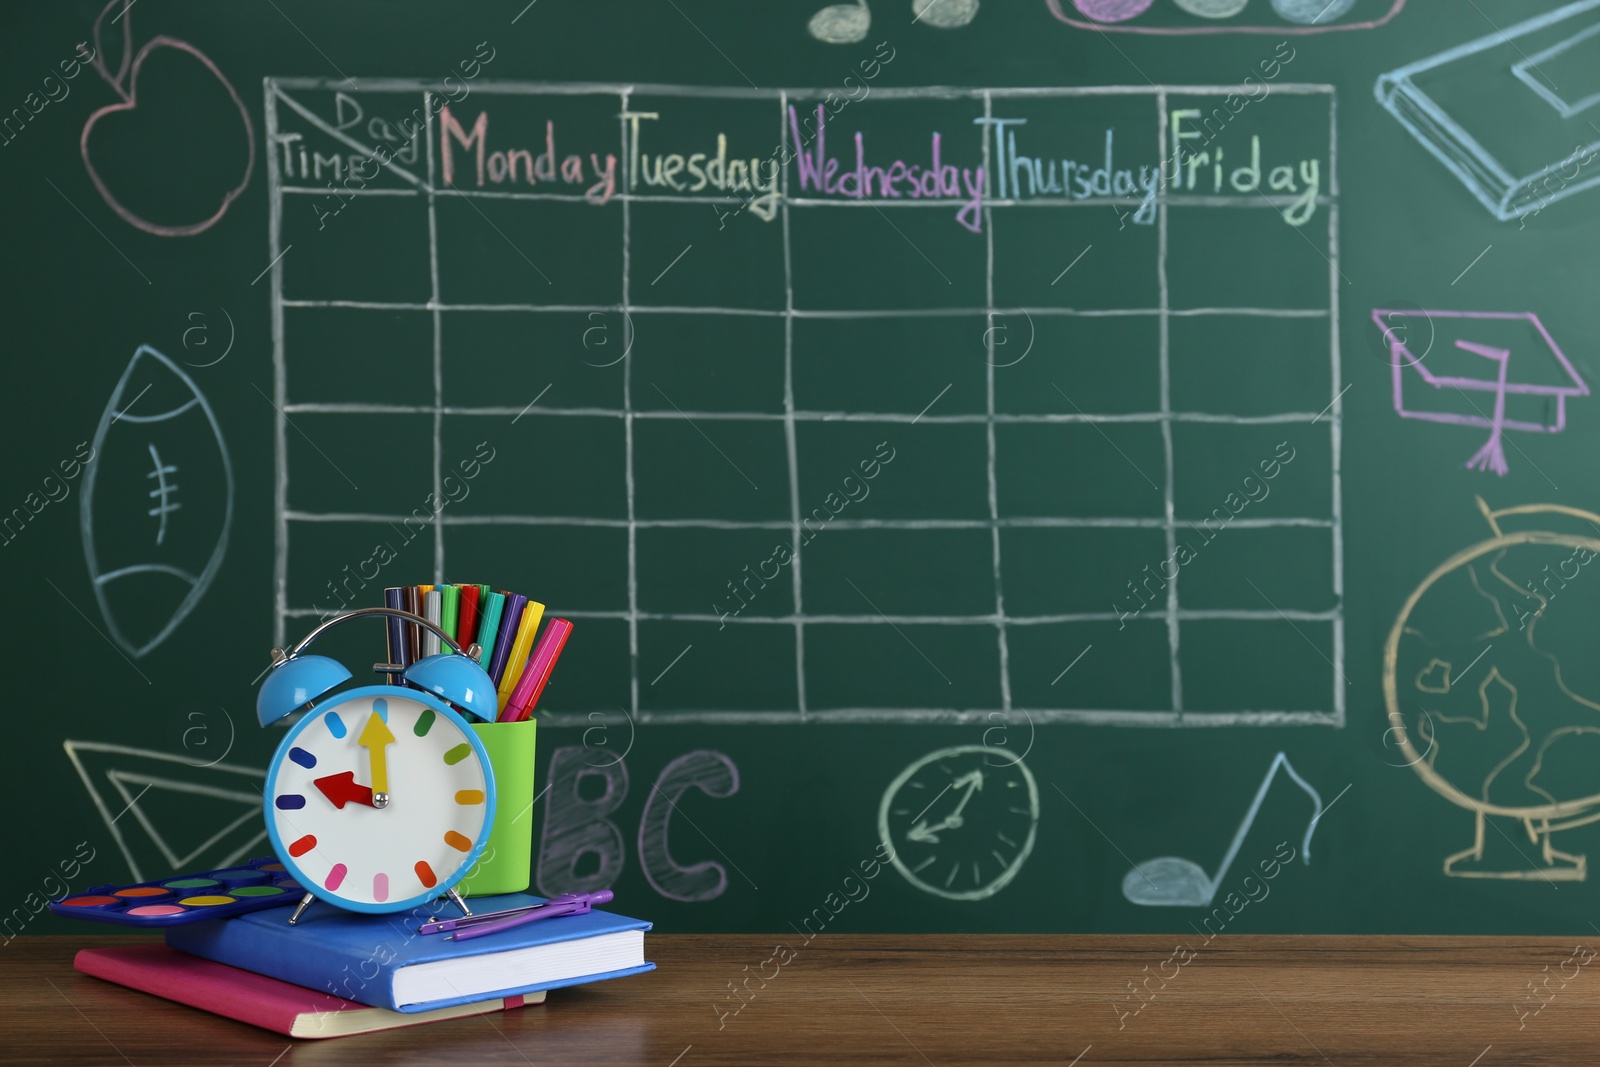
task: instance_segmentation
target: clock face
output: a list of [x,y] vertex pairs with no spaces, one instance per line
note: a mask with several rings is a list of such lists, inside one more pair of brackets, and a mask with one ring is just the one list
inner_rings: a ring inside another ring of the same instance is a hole
[[322,899],[354,911],[395,912],[442,895],[466,874],[486,844],[495,802],[493,781],[480,740],[452,710],[429,694],[388,686],[371,686],[341,694],[311,709],[279,746],[265,787],[268,830],[277,855],[305,888]]
[[976,745],[937,750],[910,765],[891,782],[879,807],[879,837],[893,846],[893,865],[912,884],[925,891],[948,899],[975,900],[987,898],[1006,886],[1020,870],[1034,844],[1039,813],[1038,791],[1033,777],[1021,759],[1005,749]]

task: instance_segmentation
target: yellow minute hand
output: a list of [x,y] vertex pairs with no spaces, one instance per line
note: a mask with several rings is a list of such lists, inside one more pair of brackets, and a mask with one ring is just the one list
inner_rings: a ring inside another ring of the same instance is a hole
[[372,791],[374,808],[385,808],[389,801],[385,747],[394,742],[395,738],[381,717],[375,711],[369,718],[356,742],[368,750],[370,769],[370,787]]

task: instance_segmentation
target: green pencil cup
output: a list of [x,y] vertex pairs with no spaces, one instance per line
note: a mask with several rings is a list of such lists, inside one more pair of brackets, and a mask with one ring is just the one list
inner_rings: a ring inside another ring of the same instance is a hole
[[531,883],[533,814],[531,809],[534,800],[536,720],[530,720],[506,723],[474,723],[472,727],[487,751],[494,774],[497,798],[497,805],[492,832],[481,857],[457,888],[466,897],[525,892]]

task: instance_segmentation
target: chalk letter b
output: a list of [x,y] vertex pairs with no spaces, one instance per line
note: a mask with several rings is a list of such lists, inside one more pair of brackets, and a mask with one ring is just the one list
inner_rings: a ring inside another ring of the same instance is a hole
[[[624,840],[621,831],[607,816],[618,809],[626,797],[629,785],[625,763],[621,760],[597,767],[586,763],[583,745],[559,747],[554,753],[549,767],[550,795],[546,810],[536,869],[536,882],[541,893],[549,898],[565,893],[591,892],[612,886],[621,873],[625,862]],[[585,776],[596,775],[605,781],[605,790],[597,799],[585,800],[580,792]],[[586,875],[578,873],[583,856],[593,853],[599,859],[596,869]]]

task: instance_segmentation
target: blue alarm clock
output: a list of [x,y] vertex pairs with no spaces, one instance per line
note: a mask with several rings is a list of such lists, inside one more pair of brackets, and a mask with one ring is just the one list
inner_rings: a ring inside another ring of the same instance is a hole
[[[258,720],[265,726],[301,712],[271,759],[264,790],[266,827],[276,855],[307,893],[289,921],[294,924],[314,897],[355,912],[399,912],[445,895],[470,914],[454,887],[473,868],[488,841],[496,806],[495,780],[487,752],[462,712],[492,722],[497,711],[495,686],[480,665],[477,644],[464,650],[438,626],[414,614],[390,608],[365,608],[343,613],[317,626],[288,651],[273,649],[274,663],[257,696]],[[338,690],[353,674],[330,657],[303,654],[324,631],[352,618],[377,615],[397,617],[435,633],[448,650],[405,666],[385,662],[374,667],[401,682]]]

